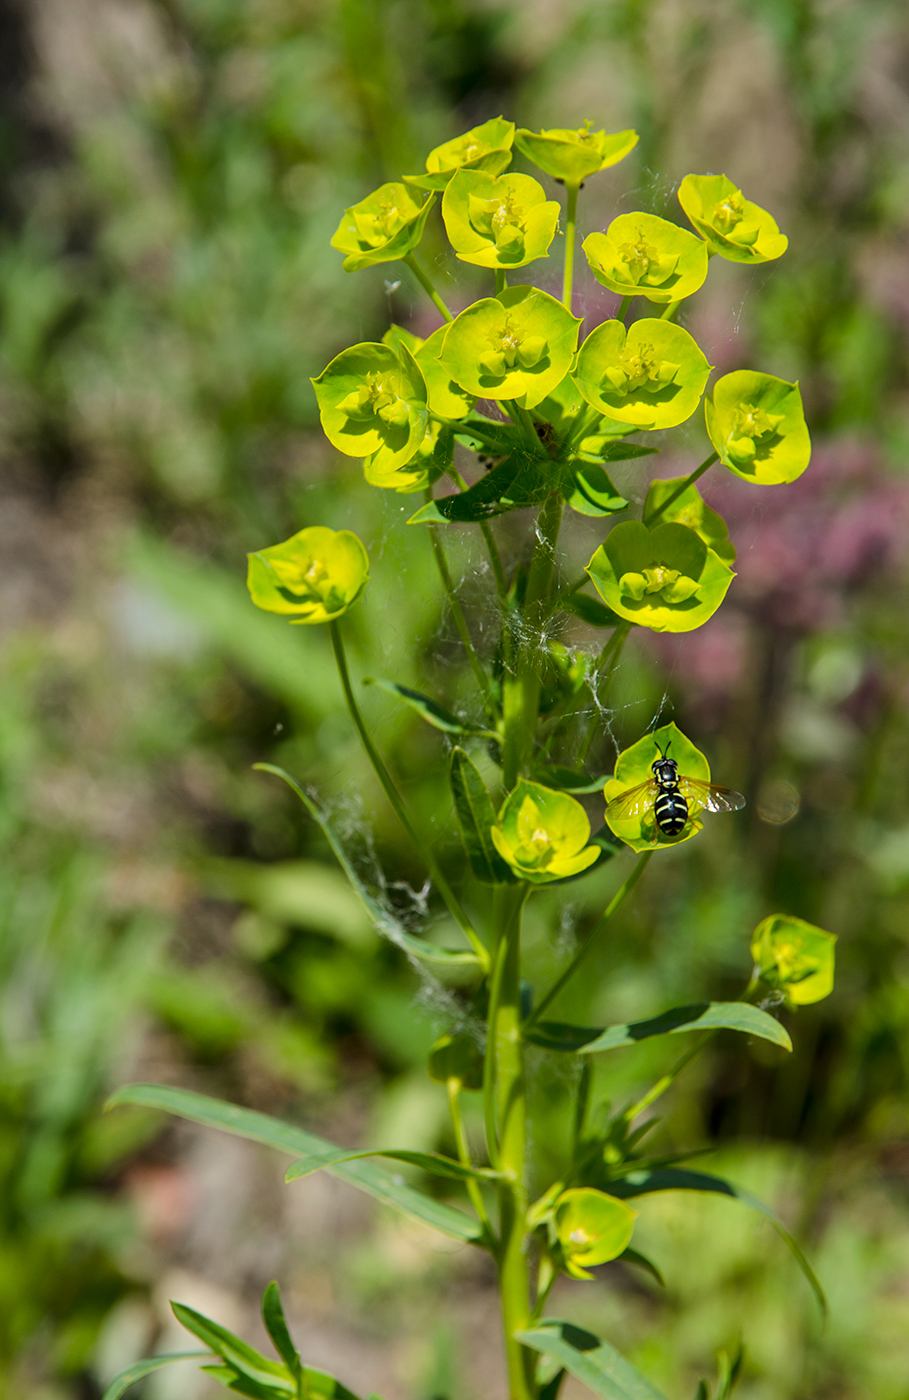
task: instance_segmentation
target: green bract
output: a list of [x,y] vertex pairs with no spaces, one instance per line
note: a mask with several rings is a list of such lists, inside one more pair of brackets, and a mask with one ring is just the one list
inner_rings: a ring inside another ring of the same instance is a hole
[[644,428],[670,428],[688,419],[697,407],[711,368],[695,341],[684,329],[667,321],[645,318],[634,323],[627,332],[619,320],[608,320],[595,329],[582,344],[573,376],[586,401],[603,415]]
[[533,408],[564,379],[573,358],[580,322],[550,295],[531,286],[516,286],[503,291],[496,297],[482,300],[464,310],[447,329],[440,359],[449,376],[468,393],[481,398],[518,401],[525,408]]
[[499,814],[498,825],[491,828],[492,839],[497,850],[516,875],[530,883],[541,884],[580,873],[598,860],[599,847],[587,845],[590,835],[590,825],[583,807],[572,797],[522,778],[508,797]]
[[605,131],[593,132],[589,121],[580,129],[549,129],[534,133],[527,129],[518,129],[515,133],[515,144],[522,154],[547,173],[568,185],[578,186],[589,176],[622,160],[638,142],[638,134],[631,129],[609,135]]
[[291,616],[291,622],[308,624],[330,621],[342,615],[356,600],[365,587],[369,576],[369,560],[363,544],[355,534],[347,530],[335,531],[327,527],[316,526],[301,530],[285,542],[248,555],[248,586],[253,602],[261,609]]
[[443,324],[424,341],[402,327],[393,324],[383,337],[383,343],[390,346],[396,353],[402,344],[411,352],[424,378],[428,397],[428,406],[431,411],[445,418],[458,419],[465,417],[475,405],[474,397],[466,393],[450,378],[438,359],[447,329],[447,324]]
[[624,296],[643,296],[652,302],[667,303],[678,301],[698,290],[706,278],[708,265],[707,249],[704,242],[676,225],[650,214],[637,213],[621,215],[613,220],[606,233],[594,232],[585,239],[582,246],[594,276],[609,289]]
[[672,522],[657,525],[651,532],[642,522],[628,521],[616,526],[593,556],[586,569],[602,598],[617,615],[658,632],[687,632],[701,625],[717,610],[735,574],[692,528]]
[[798,385],[755,371],[739,370],[722,377],[714,385],[712,399],[704,401],[708,434],[724,465],[744,480],[761,485],[791,482],[800,476],[810,461],[811,445]]
[[482,172],[461,170],[450,181],[442,200],[442,214],[449,240],[460,260],[479,266],[495,268],[516,268],[545,256],[556,230],[561,209],[557,201],[547,201],[545,192],[535,179],[521,174],[494,176]]
[[443,190],[458,170],[482,170],[494,175],[507,168],[511,160],[511,150],[515,131],[514,124],[500,117],[486,122],[435,148],[426,159],[426,175],[404,176],[407,183],[426,190]]
[[[617,759],[613,776],[605,783],[604,794],[607,805],[623,793],[652,779],[652,763],[665,753],[677,763],[681,775],[705,782],[710,782],[710,768],[707,759],[674,724],[670,723],[649,734],[621,753]],[[652,850],[655,845],[673,845],[690,838],[702,830],[703,824],[697,817],[691,818],[678,837],[666,837],[656,828],[652,805],[639,816],[616,818],[607,816],[607,823],[615,835],[639,852]]]
[[833,988],[836,936],[793,916],[776,913],[763,920],[754,931],[751,947],[756,973],[769,985],[784,992],[789,1002],[795,1005],[807,1005],[818,1001],[829,995]]
[[331,241],[332,246],[345,253],[344,270],[350,272],[375,264],[406,258],[420,242],[428,215],[435,201],[430,195],[421,203],[405,185],[400,183],[387,183],[361,201],[347,209]]
[[367,458],[363,468],[372,484],[392,485],[386,479],[411,459],[424,439],[428,420],[426,384],[408,348],[401,342],[397,353],[387,345],[367,342],[355,345],[336,356],[317,379],[312,380],[317,397],[323,430],[331,443],[346,455]]
[[779,230],[773,217],[757,205],[745,199],[740,190],[724,175],[689,175],[683,179],[678,192],[679,202],[694,227],[702,236],[711,250],[730,260],[745,263],[758,263],[779,258],[788,247],[788,239]]
[[630,1242],[637,1213],[626,1202],[595,1189],[585,1187],[566,1190],[558,1197],[553,1218],[554,1230],[559,1243],[565,1270],[573,1278],[588,1279],[594,1277],[583,1267],[603,1264],[620,1256]]
[[[731,565],[736,560],[736,551],[728,535],[728,528],[723,518],[706,504],[695,486],[691,485],[674,498],[669,505],[660,511],[659,520],[664,523],[675,522],[686,526],[695,531],[720,559]],[[644,524],[649,526],[652,517],[665,501],[674,495],[686,478],[672,479],[658,479],[651,482],[645,501],[642,517]]]

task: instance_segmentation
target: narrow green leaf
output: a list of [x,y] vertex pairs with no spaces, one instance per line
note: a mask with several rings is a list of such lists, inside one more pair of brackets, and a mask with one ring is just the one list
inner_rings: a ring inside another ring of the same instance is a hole
[[800,1246],[773,1210],[758,1198],[722,1178],[707,1174],[683,1169],[668,1168],[651,1171],[635,1172],[612,1182],[609,1188],[610,1192],[623,1200],[663,1190],[689,1190],[723,1195],[739,1201],[761,1214],[771,1222],[789,1248],[814,1292],[824,1316],[827,1312],[826,1298],[820,1283]]
[[593,453],[582,453],[578,455],[597,461],[613,462],[633,459],[656,454],[659,449],[617,440],[603,442],[602,448]]
[[292,1340],[287,1324],[277,1282],[271,1281],[265,1289],[262,1302],[262,1316],[267,1331],[278,1353],[294,1376],[298,1375],[301,1368],[301,1360]]
[[520,431],[512,424],[488,418],[478,414],[469,414],[463,419],[459,420],[455,432],[456,440],[476,452],[487,453],[494,451],[502,455],[510,454],[521,441]]
[[710,1400],[710,1394],[709,1387],[706,1380],[702,1378],[699,1382],[696,1390],[694,1400]]
[[310,794],[282,768],[268,763],[253,764],[256,770],[270,773],[282,779],[294,792],[319,826],[346,876],[363,903],[377,931],[408,954],[426,961],[442,964],[475,964],[480,961],[473,951],[441,948],[407,932],[390,911],[386,909],[368,888],[354,867],[329,817]]
[[302,1394],[303,1400],[358,1400],[357,1396],[335,1378],[327,1373],[311,1368],[304,1368],[302,1372]]
[[216,1379],[222,1384],[236,1393],[244,1396],[251,1400],[279,1400],[294,1400],[295,1392],[291,1392],[284,1386],[276,1388],[273,1384],[260,1383],[243,1374],[234,1367],[225,1363],[213,1365],[202,1365],[200,1370]]
[[600,1029],[546,1021],[537,1023],[526,1031],[526,1039],[547,1049],[591,1053],[630,1046],[642,1040],[660,1035],[725,1028],[762,1038],[791,1051],[791,1041],[784,1027],[770,1015],[759,1008],[745,1003],[729,1003],[701,1003],[673,1009],[646,1021]]
[[559,1368],[555,1372],[546,1382],[540,1385],[539,1392],[539,1400],[558,1400],[558,1396],[563,1382],[567,1373],[564,1368]]
[[665,1287],[665,1280],[657,1267],[648,1257],[628,1245],[622,1254],[618,1256],[618,1261],[630,1264],[634,1264],[643,1269],[652,1276],[659,1285]]
[[[124,1086],[111,1097],[107,1106],[133,1104],[154,1108],[267,1145],[294,1157],[324,1157],[340,1151],[337,1145],[275,1118],[190,1091],[166,1086],[137,1084]],[[394,1206],[423,1223],[465,1243],[478,1241],[483,1234],[480,1225],[460,1211],[423,1194],[369,1162],[352,1162],[327,1168],[330,1173],[388,1205]]]
[[[548,787],[575,795],[590,794],[601,790],[611,775],[602,775],[590,777],[569,768],[554,766],[545,766],[540,768],[533,774],[534,780]],[[624,848],[624,843],[616,843],[620,845]]]
[[502,499],[517,477],[520,469],[519,458],[515,455],[509,457],[482,477],[468,490],[431,501],[422,507],[409,519],[408,523],[473,523],[485,520],[509,508],[502,505]]
[[609,1343],[570,1323],[546,1320],[533,1329],[514,1334],[519,1342],[551,1357],[604,1400],[666,1400],[643,1375]]
[[460,1162],[437,1153],[390,1149],[378,1149],[352,1152],[340,1152],[324,1157],[313,1156],[297,1159],[285,1172],[285,1181],[289,1183],[340,1163],[365,1159],[377,1156],[416,1166],[429,1174],[442,1178],[458,1180],[502,1180],[503,1174],[491,1169],[466,1166]]
[[515,883],[513,874],[494,846],[490,830],[497,820],[496,813],[480,773],[464,750],[456,746],[451,753],[449,774],[456,812],[469,862],[474,876],[483,883],[492,884]]
[[119,1400],[128,1388],[150,1374],[172,1363],[187,1360],[202,1360],[210,1358],[211,1353],[193,1352],[165,1354],[139,1361],[120,1373],[111,1382],[105,1391],[102,1400]]
[[558,606],[561,610],[570,613],[589,625],[597,627],[617,627],[623,620],[601,601],[583,593],[574,593],[568,595],[559,601]]
[[791,1052],[792,1044],[787,1031],[776,1019],[758,1007],[738,1002],[698,1003],[673,1009],[649,1020],[622,1026],[609,1027],[600,1033],[597,1038],[583,1045],[584,1053],[595,1053],[631,1044],[657,1035],[714,1029],[729,1029],[767,1040]]
[[729,1400],[740,1378],[745,1358],[745,1350],[744,1343],[739,1339],[735,1354],[731,1360],[725,1351],[718,1352],[719,1379],[716,1400]]
[[374,685],[394,695],[415,710],[427,723],[444,732],[459,735],[488,734],[482,727],[466,723],[435,701],[419,692],[387,680],[363,677],[363,685]]
[[220,1356],[225,1362],[257,1385],[272,1388],[278,1387],[285,1393],[292,1396],[295,1389],[295,1383],[283,1364],[270,1361],[255,1349],[224,1327],[184,1304],[171,1301],[171,1309],[179,1322]]

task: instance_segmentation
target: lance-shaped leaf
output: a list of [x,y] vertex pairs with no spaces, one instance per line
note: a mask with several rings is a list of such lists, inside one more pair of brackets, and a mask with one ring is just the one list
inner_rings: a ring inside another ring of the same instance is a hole
[[561,610],[572,614],[590,626],[615,628],[622,622],[622,618],[598,599],[582,593],[576,592],[567,595],[559,601],[558,605]]
[[471,129],[462,135],[442,144],[431,151],[426,160],[426,175],[404,176],[408,184],[427,190],[443,190],[458,170],[481,170],[496,175],[510,164],[515,125],[499,116]]
[[773,1210],[758,1198],[720,1177],[678,1168],[665,1168],[632,1173],[610,1183],[610,1191],[622,1199],[630,1199],[645,1194],[667,1190],[688,1190],[722,1195],[736,1200],[750,1207],[769,1220],[787,1245],[813,1290],[823,1313],[826,1315],[827,1305],[823,1290],[801,1247]]
[[529,508],[549,495],[558,479],[554,464],[547,459],[536,459],[522,453],[515,453],[483,476],[466,491],[438,498],[421,507],[407,523],[476,523],[515,509]]
[[282,779],[294,792],[319,826],[352,886],[361,899],[377,931],[407,953],[422,960],[445,965],[475,964],[479,961],[476,952],[439,947],[406,931],[400,923],[368,888],[351,861],[329,817],[314,799],[286,771],[274,765],[261,763],[253,766],[259,771],[268,772]]
[[730,565],[736,561],[736,550],[728,535],[728,528],[721,516],[707,505],[694,485],[679,490],[686,478],[653,480],[649,486],[642,514],[642,522],[649,527],[655,514],[660,522],[681,524],[695,531],[722,561]]
[[578,186],[592,175],[621,161],[634,147],[639,139],[637,133],[631,130],[607,134],[604,130],[592,132],[589,120],[580,129],[545,129],[536,134],[528,129],[518,129],[515,133],[515,146],[533,163],[550,175],[568,185]]
[[480,300],[461,312],[447,329],[440,358],[443,366],[460,387],[474,397],[497,400],[517,400],[524,408],[533,408],[566,377],[574,355],[580,321],[547,293],[529,285],[506,288],[495,297]]
[[[576,795],[589,794],[600,790],[608,779],[608,775],[590,777],[576,770],[558,766],[542,766],[533,773],[535,779],[550,788]],[[616,850],[621,849],[621,843],[616,843]]]
[[457,441],[472,451],[499,456],[509,456],[524,444],[521,431],[512,423],[490,418],[473,412],[459,423],[456,435]]
[[693,226],[705,240],[710,250],[731,261],[747,263],[758,263],[779,258],[785,251],[789,243],[769,213],[745,198],[740,190],[724,175],[697,176],[691,173],[682,180],[678,193],[679,202]]
[[449,240],[459,259],[470,264],[490,268],[518,268],[547,255],[558,224],[560,209],[558,202],[547,200],[544,190],[532,177],[520,174],[493,176],[483,172],[461,170],[452,178],[443,196],[442,213]]
[[644,1021],[601,1028],[590,1028],[555,1022],[539,1022],[528,1028],[524,1037],[548,1049],[592,1053],[626,1047],[656,1036],[694,1031],[729,1029],[760,1038],[792,1051],[791,1040],[785,1028],[772,1016],[758,1007],[742,1002],[715,1002],[694,1004],[676,1008]]
[[286,1321],[278,1285],[274,1280],[266,1286],[262,1301],[262,1311],[263,1321],[275,1348],[292,1374],[297,1377],[302,1369],[300,1357],[293,1343]]
[[289,1183],[309,1176],[319,1171],[348,1162],[359,1161],[378,1156],[417,1167],[429,1174],[439,1178],[462,1181],[470,1180],[485,1181],[502,1179],[502,1173],[486,1168],[467,1166],[442,1154],[393,1149],[379,1149],[350,1152],[339,1149],[330,1155],[302,1157],[292,1163],[285,1173],[285,1181]]
[[582,437],[576,456],[583,461],[599,462],[614,462],[634,459],[657,453],[659,449],[617,440],[615,433],[611,431],[605,432],[598,431]]
[[104,1392],[102,1400],[119,1400],[131,1386],[158,1370],[173,1363],[183,1361],[212,1359],[210,1352],[186,1352],[165,1354],[139,1361],[124,1370],[113,1379]]
[[613,528],[586,568],[598,592],[613,611],[628,620],[660,632],[680,633],[693,630],[707,621],[719,607],[735,575],[695,531],[675,522],[657,524],[652,531],[639,521],[626,521]]
[[364,199],[346,210],[330,243],[345,254],[344,271],[352,272],[374,264],[406,258],[420,242],[429,213],[436,200],[432,195],[421,201],[404,183],[385,183]]
[[516,880],[509,866],[498,853],[492,837],[492,828],[496,822],[496,812],[481,775],[465,751],[456,746],[451,753],[449,777],[457,816],[469,862],[474,876],[481,882],[494,885],[512,883]]
[[631,213],[615,217],[606,233],[594,232],[585,239],[582,245],[592,272],[599,282],[621,296],[643,296],[653,303],[666,304],[679,301],[698,290],[706,278],[708,267],[707,247],[702,240],[674,224],[651,214]]
[[417,691],[387,680],[363,677],[363,685],[375,685],[402,700],[429,724],[446,733],[458,735],[487,735],[491,732],[481,727],[463,721],[437,702]]
[[386,476],[410,461],[424,439],[428,420],[426,384],[412,354],[401,344],[397,353],[386,344],[366,342],[345,349],[312,381],[318,402],[323,430],[330,443],[345,455],[367,459],[365,465],[375,473]]
[[[153,1108],[266,1145],[294,1157],[326,1157],[341,1150],[337,1145],[281,1120],[187,1090],[152,1084],[135,1084],[122,1087],[108,1100],[107,1108],[130,1104]],[[388,1205],[394,1206],[430,1227],[465,1243],[478,1241],[482,1234],[481,1226],[462,1212],[427,1196],[370,1162],[354,1161],[325,1168],[333,1175]]]
[[551,1358],[585,1384],[603,1400],[665,1400],[664,1396],[624,1357],[609,1343],[589,1332],[570,1323],[546,1319],[531,1330],[515,1333],[519,1342]]
[[811,444],[798,385],[766,374],[742,370],[721,377],[714,386],[712,397],[704,401],[708,434],[724,465],[743,480],[760,485],[787,483],[796,479],[804,472],[810,460]]
[[171,1302],[172,1310],[179,1323],[208,1346],[236,1373],[267,1393],[292,1398],[297,1394],[296,1378],[285,1364],[271,1361],[226,1328],[180,1302]]
[[647,318],[634,322],[627,331],[619,320],[606,320],[587,337],[581,347],[573,377],[585,400],[601,414],[647,429],[665,429],[686,421],[696,410],[712,367],[687,331],[668,321]]

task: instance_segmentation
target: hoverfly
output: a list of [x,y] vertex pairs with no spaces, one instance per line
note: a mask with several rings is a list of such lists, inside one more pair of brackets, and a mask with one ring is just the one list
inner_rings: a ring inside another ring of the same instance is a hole
[[652,809],[655,825],[653,845],[660,835],[672,838],[680,835],[689,821],[702,811],[727,812],[741,809],[745,804],[745,798],[734,790],[680,774],[677,762],[668,757],[670,743],[665,750],[658,748],[660,756],[652,765],[653,777],[612,799],[606,806],[606,820],[637,818]]

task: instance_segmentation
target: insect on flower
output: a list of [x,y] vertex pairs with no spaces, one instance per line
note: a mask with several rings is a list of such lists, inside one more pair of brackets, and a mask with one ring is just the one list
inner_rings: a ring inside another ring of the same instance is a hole
[[703,811],[729,812],[738,810],[745,806],[745,798],[734,790],[680,774],[677,762],[668,757],[670,742],[665,749],[658,749],[661,756],[652,763],[652,778],[618,795],[606,805],[606,821],[639,817],[652,810],[654,821],[653,845],[660,836],[674,838],[680,836],[689,821]]

